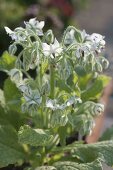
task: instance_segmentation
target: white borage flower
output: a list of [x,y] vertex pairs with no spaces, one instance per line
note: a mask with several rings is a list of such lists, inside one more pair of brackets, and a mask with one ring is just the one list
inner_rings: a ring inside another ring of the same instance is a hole
[[87,40],[91,42],[92,46],[92,50],[96,51],[100,53],[101,53],[102,49],[106,48],[105,47],[105,43],[106,44],[104,39],[105,37],[99,34],[95,33],[92,34],[88,36],[87,35]]
[[48,108],[52,108],[50,109],[54,110],[54,104],[53,100],[47,100],[46,103],[46,107]]
[[87,43],[79,44],[79,45],[76,50],[75,53],[76,57],[78,58],[82,57],[86,57],[86,56],[90,55],[92,46],[91,45],[90,43],[86,42]]
[[8,27],[4,27],[7,33],[8,35],[9,33],[9,35],[12,39],[13,40],[17,40],[17,36],[14,31],[13,31],[9,28]]
[[46,43],[42,43],[42,46],[44,55],[48,57],[49,56],[53,59],[58,56],[61,55],[61,54],[63,50],[56,38],[55,37],[54,43],[49,45]]
[[57,100],[56,99],[52,100],[53,99],[48,99],[46,102],[46,107],[51,109],[54,110],[63,110],[67,107],[66,104],[61,104],[61,105],[57,103]]
[[39,93],[38,90],[34,90],[30,89],[31,88],[27,86],[25,90],[24,88],[25,91],[23,92],[23,96],[26,102],[30,104],[30,105],[33,104],[38,104],[38,105],[42,102],[42,98]]
[[45,22],[44,24],[44,21],[40,21],[40,22],[37,20],[35,19],[37,18],[33,18],[28,21],[30,22],[24,22],[26,26],[26,28],[30,29],[34,31],[36,31],[36,33],[40,36],[42,36],[43,35],[43,31],[42,30],[44,26]]
[[66,102],[62,104],[58,104],[58,101],[56,99],[52,100],[53,99],[48,99],[46,102],[46,107],[47,107],[53,110],[63,110],[68,107],[72,105],[73,104],[81,103],[83,101],[78,97],[72,96],[71,98],[66,101]]
[[66,101],[67,106],[70,106],[74,104],[81,103],[82,103],[82,101],[79,97],[73,96],[71,98],[67,100],[67,103]]
[[6,27],[5,28],[5,29],[7,33],[8,35],[9,33],[9,36],[13,39],[11,40],[18,41],[26,41],[27,35],[28,37],[27,32],[25,32],[25,29],[20,27],[17,27],[13,32],[10,28]]

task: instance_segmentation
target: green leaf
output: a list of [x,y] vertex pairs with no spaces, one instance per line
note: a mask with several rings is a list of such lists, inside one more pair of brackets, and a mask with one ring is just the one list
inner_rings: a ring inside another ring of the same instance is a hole
[[53,149],[52,151],[53,153],[57,153],[70,152],[70,155],[73,157],[71,158],[76,158],[80,160],[82,161],[80,162],[86,163],[90,163],[98,159],[99,160],[102,162],[103,162],[109,166],[112,166],[113,164],[113,141],[102,141],[104,142],[99,142],[92,144],[73,144],[63,147],[58,147]]
[[99,103],[97,103],[90,101],[86,101],[86,102],[81,104],[78,109],[75,116],[78,115],[83,114],[90,115],[94,117],[100,115],[104,110],[104,105]]
[[60,128],[59,126],[58,132],[60,139],[60,144],[63,146],[67,145],[66,144],[67,130],[66,126],[61,126]]
[[58,147],[56,147],[52,149],[52,153],[56,153],[54,154],[58,153],[61,153],[73,151],[71,150],[74,149],[77,147],[78,147],[82,146],[83,142],[84,141],[78,141],[76,142],[75,142],[66,146]]
[[59,78],[58,79],[56,82],[56,85],[58,88],[67,92],[70,93],[72,92],[72,90],[69,85],[64,82],[65,81]]
[[73,154],[74,152],[73,156],[75,156],[80,157],[78,158],[82,160],[80,161],[86,162],[84,163],[95,161],[93,160],[99,159],[103,162],[105,162],[108,166],[112,166],[113,164],[113,141],[102,141],[104,142],[100,142],[92,144],[82,145],[75,148],[73,148]]
[[69,121],[73,128],[83,136],[85,135],[89,135],[91,132],[94,124],[93,119],[93,117],[88,115],[82,114],[80,115],[72,115],[74,116],[69,115],[68,117]]
[[11,125],[17,130],[19,130],[20,126],[21,126],[25,123],[27,122],[27,118],[22,114],[21,114],[17,111],[13,111],[8,109],[8,108],[5,107],[5,108],[0,107],[0,124],[3,125]]
[[53,137],[50,131],[49,130],[37,129],[33,129],[29,126],[27,125],[25,125],[21,127],[18,134],[19,140],[21,143],[28,144],[34,146],[45,146],[49,144],[53,138]]
[[16,58],[15,56],[11,56],[8,52],[4,52],[1,58],[0,59],[0,70],[3,71],[8,71],[12,69],[13,67],[14,69]]
[[92,85],[85,90],[81,95],[81,99],[84,101],[96,99],[99,99],[102,94],[102,92],[104,88],[109,82],[111,78],[107,76],[103,75],[100,75],[92,84]]
[[83,76],[79,76],[79,80],[78,83],[81,90],[86,90],[87,86],[89,85],[91,80],[92,80],[92,74],[87,74]]
[[13,110],[17,111],[18,109],[18,113],[21,109],[21,94],[14,83],[9,79],[7,79],[4,84],[4,94],[6,103],[8,107],[12,110]]
[[52,128],[56,127],[65,126],[68,120],[68,118],[66,114],[62,114],[63,112],[59,110],[58,111],[54,111],[51,117],[51,122],[50,123]]
[[29,167],[30,168],[25,168],[25,170],[57,170],[55,167],[51,166],[42,166],[38,167],[34,169],[35,168],[31,168]]
[[35,168],[35,170],[57,170],[55,167],[51,166],[43,166]]
[[17,134],[15,130],[12,126],[8,125],[4,126],[6,125],[0,125],[0,168],[3,167],[7,166],[7,165],[16,163],[17,162],[22,161],[25,157],[24,152],[22,148],[18,142]]
[[86,76],[86,72],[84,68],[82,66],[78,65],[76,65],[75,70],[78,76],[78,77],[82,77]]
[[80,164],[73,162],[66,161],[64,162],[57,162],[53,165],[58,169],[56,170],[102,170],[103,169],[101,164],[97,159],[96,161],[89,163],[84,164]]
[[113,138],[113,125],[105,131],[99,140],[102,141],[108,140],[112,140]]

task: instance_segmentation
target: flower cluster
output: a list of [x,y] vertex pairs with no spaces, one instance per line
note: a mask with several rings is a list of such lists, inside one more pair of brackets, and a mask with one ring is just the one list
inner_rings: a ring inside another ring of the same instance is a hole
[[29,32],[25,31],[27,30],[31,31],[31,30],[37,33],[37,35],[42,36],[43,34],[42,28],[44,27],[44,21],[39,22],[39,21],[36,20],[36,18],[32,18],[34,19],[30,19],[29,22],[24,22],[25,24],[25,29],[21,27],[16,28],[13,32],[10,28],[6,27],[5,28],[6,31],[12,39],[12,40],[19,41],[24,41],[28,38],[26,37],[29,36]]
[[[84,135],[90,132],[93,125],[93,117],[100,114],[101,111],[103,111],[103,105],[96,104],[93,102],[85,102],[82,100],[82,96],[85,90],[82,91],[79,86],[79,75],[77,71],[78,67],[84,71],[86,71],[94,76],[93,72],[94,73],[102,72],[102,70],[108,66],[108,61],[103,57],[99,55],[105,47],[105,43],[104,38],[102,35],[94,33],[90,35],[84,31],[77,30],[75,27],[69,26],[64,33],[62,39],[61,43],[56,39],[51,29],[46,32],[43,31],[44,21],[39,22],[34,18],[25,23],[25,28],[18,27],[13,31],[6,27],[5,26],[6,31],[12,39],[13,41],[9,48],[9,52],[14,55],[17,54],[18,56],[15,63],[15,68],[9,71],[8,74],[22,94],[21,102],[22,104],[22,111],[27,112],[31,115],[38,114],[40,120],[44,114],[46,116],[49,127],[54,127],[65,126],[67,123],[70,124],[78,130],[82,129]],[[36,75],[32,78],[30,74],[30,70],[35,70]],[[19,45],[21,45],[21,51],[17,51]],[[84,121],[83,119],[87,119]]]
[[85,30],[81,31],[80,31],[73,27],[69,26],[64,33],[62,40],[62,44],[61,42],[60,44],[56,38],[55,39],[53,33],[50,29],[45,33],[43,33],[44,21],[38,21],[34,18],[29,20],[29,22],[24,22],[25,24],[25,28],[18,27],[13,31],[11,30],[7,27],[5,27],[7,33],[11,36],[12,40],[14,40],[14,43],[10,45],[9,50],[11,54],[15,54],[17,50],[17,44],[21,45],[23,49],[18,56],[18,58],[16,62],[16,67],[19,68],[24,68],[27,72],[29,69],[33,69],[39,66],[41,60],[45,58],[55,63],[59,62],[61,60],[65,60],[66,54],[67,54],[69,58],[76,62],[87,70],[87,69],[93,72],[102,72],[103,69],[108,67],[108,63],[106,59],[102,57],[97,57],[102,51],[105,47],[105,45],[104,36],[94,33],[90,35],[85,32]]
[[[67,45],[69,45],[73,43],[78,43],[78,47],[75,53],[76,53],[76,57],[79,58],[82,56],[87,56],[91,53],[95,52],[97,53],[101,53],[102,51],[105,47],[105,43],[104,36],[100,35],[101,34],[94,33],[90,35],[85,32],[85,30],[84,30],[81,32],[77,30],[76,30],[72,27],[70,31],[66,33],[65,39],[64,43]],[[79,35],[76,34],[79,34],[80,36],[80,38],[78,39],[75,37]]]
[[70,106],[74,105],[72,104],[82,103],[81,99],[79,97],[71,96],[72,97],[68,99],[65,103],[61,104],[62,103],[58,104],[58,100],[54,99],[55,100],[50,99],[46,101],[46,107],[47,107],[53,110],[63,110]]

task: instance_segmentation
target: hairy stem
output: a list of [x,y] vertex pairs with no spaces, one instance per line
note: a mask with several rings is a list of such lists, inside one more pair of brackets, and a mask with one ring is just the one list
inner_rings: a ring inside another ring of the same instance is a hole
[[51,99],[54,99],[54,95],[55,83],[55,74],[54,65],[52,63],[50,66],[50,95]]

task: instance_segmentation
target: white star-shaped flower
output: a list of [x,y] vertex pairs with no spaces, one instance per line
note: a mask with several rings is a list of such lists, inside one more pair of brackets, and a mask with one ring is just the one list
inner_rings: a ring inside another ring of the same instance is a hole
[[44,35],[43,34],[43,31],[42,30],[44,26],[45,22],[44,24],[44,21],[40,21],[40,23],[37,19],[36,21],[36,18],[33,18],[28,21],[30,22],[24,22],[26,26],[26,28],[27,28],[31,29],[36,30],[37,34],[40,36]]
[[17,37],[14,31],[13,32],[10,28],[6,27],[5,28],[5,29],[7,33],[8,35],[9,33],[9,35],[12,39],[13,40],[17,40]]
[[56,39],[55,37],[55,40],[53,44],[48,45],[47,43],[43,43],[42,46],[44,55],[48,57],[49,56],[53,59],[61,54],[62,50],[63,50],[59,43]]
[[88,42],[89,40],[90,42],[90,43],[92,46],[92,50],[96,51],[100,53],[101,52],[104,47],[105,49],[105,43],[104,36],[101,35],[96,33],[94,33],[90,35],[87,37]]

